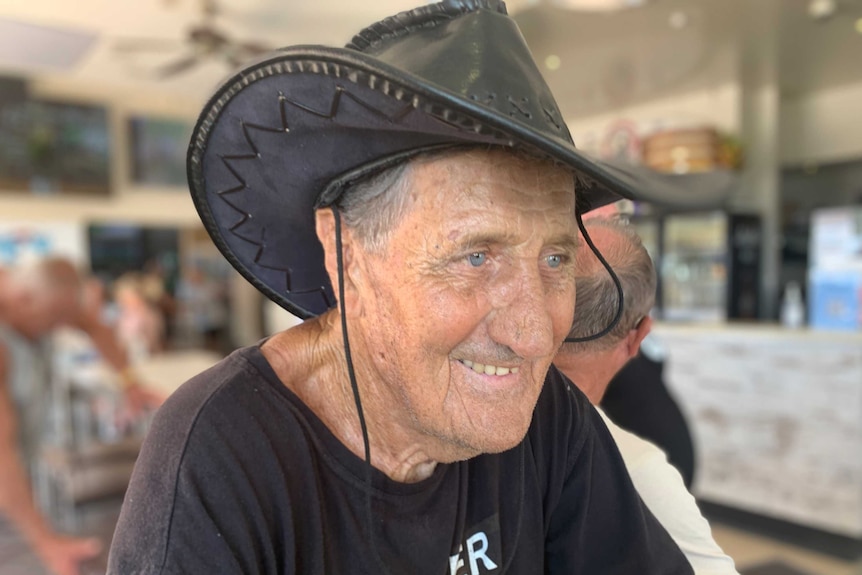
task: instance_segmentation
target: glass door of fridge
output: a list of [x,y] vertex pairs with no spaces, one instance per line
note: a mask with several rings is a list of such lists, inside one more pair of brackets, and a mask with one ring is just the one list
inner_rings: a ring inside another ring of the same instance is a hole
[[694,214],[678,214],[667,216],[664,222],[663,251],[660,269],[662,284],[662,301],[663,319],[673,321],[721,321],[726,318],[728,237],[728,217],[723,211]]

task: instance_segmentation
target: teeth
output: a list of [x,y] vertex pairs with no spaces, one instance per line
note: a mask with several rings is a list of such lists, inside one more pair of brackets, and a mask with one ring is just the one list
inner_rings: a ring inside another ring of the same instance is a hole
[[477,373],[481,374],[490,375],[502,376],[510,374],[516,374],[520,371],[518,367],[512,367],[512,368],[481,364],[468,360],[464,359],[460,360],[463,364]]

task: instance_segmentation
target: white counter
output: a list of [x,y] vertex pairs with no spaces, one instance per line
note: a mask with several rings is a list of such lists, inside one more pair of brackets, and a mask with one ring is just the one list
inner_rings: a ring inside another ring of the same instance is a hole
[[224,357],[214,352],[203,350],[182,350],[162,353],[153,356],[135,366],[135,372],[140,379],[141,383],[160,393],[166,397],[187,380],[212,366]]
[[854,537],[862,537],[862,334],[783,329],[776,326],[744,325],[686,326],[659,324],[654,331],[669,352],[665,379],[691,423],[697,452],[698,464],[694,493],[702,499]]

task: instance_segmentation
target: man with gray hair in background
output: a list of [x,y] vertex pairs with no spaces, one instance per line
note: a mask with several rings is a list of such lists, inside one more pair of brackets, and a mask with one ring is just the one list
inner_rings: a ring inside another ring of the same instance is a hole
[[[634,228],[618,217],[592,217],[584,221],[585,229],[595,245],[619,278],[623,294],[623,306],[618,323],[606,334],[590,341],[564,343],[553,362],[585,395],[593,405],[598,406],[613,376],[638,353],[641,343],[650,331],[653,322],[649,314],[655,302],[656,274],[652,261]],[[733,560],[724,553],[712,537],[710,527],[684,483],[680,474],[657,446],[619,427],[597,407],[621,453],[636,489],[646,505],[677,543],[698,575],[732,575],[737,573]],[[618,291],[605,267],[592,252],[583,249],[578,255],[576,270],[576,311],[570,337],[581,338],[600,333],[617,316],[619,303]]]

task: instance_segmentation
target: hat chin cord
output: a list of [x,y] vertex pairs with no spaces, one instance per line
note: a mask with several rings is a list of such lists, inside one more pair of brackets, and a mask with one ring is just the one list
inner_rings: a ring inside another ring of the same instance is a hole
[[617,325],[621,319],[623,311],[624,301],[624,295],[620,280],[610,265],[597,248],[590,237],[585,228],[580,210],[576,207],[575,214],[578,227],[584,239],[596,257],[607,271],[611,278],[615,286],[618,296],[618,304],[616,313],[609,325],[597,333],[591,335],[579,337],[567,337],[563,342],[570,343],[578,343],[596,340],[610,333]]
[[366,467],[365,481],[366,485],[366,515],[368,531],[371,538],[370,546],[376,560],[383,573],[389,573],[379,553],[374,536],[374,527],[372,509],[372,475],[373,469],[370,456],[370,445],[367,427],[355,373],[349,341],[347,327],[346,314],[343,309],[344,295],[344,272],[340,210],[333,203],[331,207],[334,216],[337,266],[338,300],[342,307],[340,316],[347,370],[355,404],[358,414],[364,448],[364,456]]

